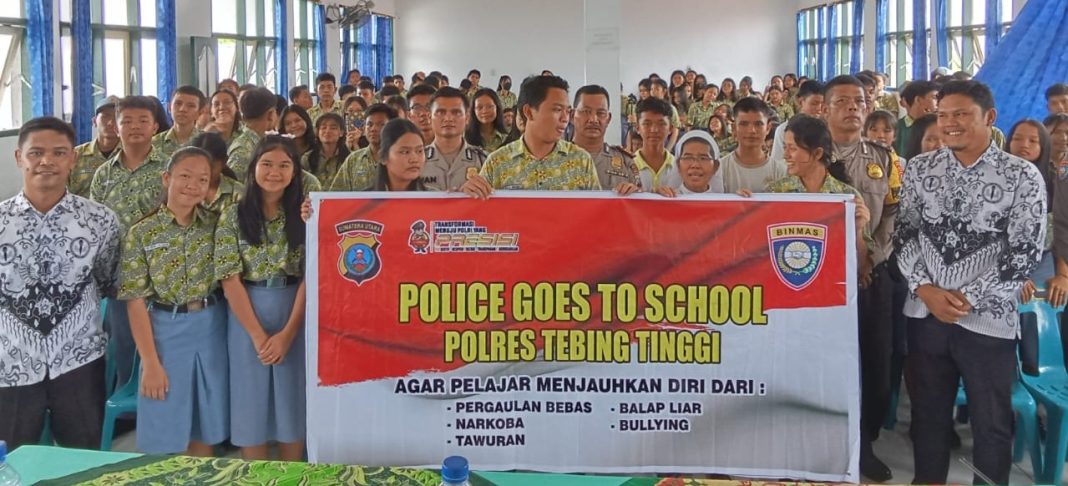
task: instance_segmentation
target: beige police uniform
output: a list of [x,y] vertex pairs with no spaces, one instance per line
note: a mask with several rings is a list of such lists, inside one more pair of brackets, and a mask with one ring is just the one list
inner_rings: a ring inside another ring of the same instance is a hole
[[602,189],[613,190],[621,183],[631,183],[641,187],[638,167],[634,160],[634,156],[618,146],[611,146],[605,143],[601,151],[591,154]]
[[487,157],[486,152],[477,146],[471,145],[464,141],[459,151],[451,162],[445,154],[437,147],[436,142],[430,144],[425,147],[426,164],[422,172],[422,181],[428,190],[445,191],[457,191],[467,179],[468,173],[479,173]]
[[890,179],[893,168],[889,148],[875,142],[864,139],[852,144],[835,143],[833,149],[833,159],[843,161],[852,186],[859,191],[871,215],[869,226],[874,245],[870,248],[874,266],[884,262],[888,259],[892,249],[891,241],[898,204],[887,204],[887,196],[890,191]]

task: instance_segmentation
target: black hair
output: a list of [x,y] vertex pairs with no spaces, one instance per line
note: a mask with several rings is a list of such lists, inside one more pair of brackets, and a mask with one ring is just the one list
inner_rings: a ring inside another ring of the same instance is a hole
[[407,99],[403,96],[400,95],[391,96],[385,99],[385,104],[386,104],[393,108],[398,112],[398,116],[402,111],[405,112],[409,111],[409,107]]
[[242,118],[239,106],[238,96],[230,91],[220,89],[213,93],[209,99],[209,102],[219,95],[231,97],[235,106],[233,127],[234,131],[238,130],[241,124]]
[[639,89],[643,88],[647,90],[651,90],[652,86],[653,80],[649,78],[643,78],[639,83]]
[[864,88],[871,87],[875,87],[876,83],[875,79],[868,75],[864,73],[859,73],[855,75],[856,79],[860,81]]
[[194,157],[204,157],[208,162],[210,168],[214,163],[213,156],[205,150],[201,148],[193,146],[187,146],[179,149],[174,152],[169,159],[166,166],[165,171],[170,173],[177,164],[186,159]]
[[864,124],[863,131],[866,132],[874,128],[878,122],[882,122],[891,128],[896,130],[897,118],[892,114],[884,110],[875,110],[866,117]]
[[375,86],[373,82],[366,80],[361,80],[357,85],[357,89],[360,90],[369,89],[373,91],[375,88]]
[[310,89],[308,85],[299,85],[290,89],[288,93],[289,99],[291,102],[295,102],[297,98],[304,92],[308,92],[310,95]]
[[579,88],[576,92],[574,98],[573,105],[577,108],[582,95],[602,95],[606,98],[609,108],[611,105],[611,97],[606,89],[602,86],[593,84],[594,85],[586,85]]
[[219,133],[212,132],[203,132],[193,137],[189,142],[189,146],[199,148],[209,154],[213,170],[221,165],[222,174],[236,181],[237,177],[231,168],[227,165],[228,157],[228,145]]
[[131,95],[121,98],[116,104],[116,115],[120,114],[123,110],[130,109],[140,109],[149,111],[153,116],[156,122],[159,123],[158,115],[162,107],[159,101],[147,96]]
[[823,85],[818,81],[814,80],[810,80],[799,86],[796,96],[799,99],[803,99],[815,94],[822,95],[824,91]]
[[674,79],[675,75],[679,75],[683,77],[683,84],[685,84],[685,72],[681,70],[675,69],[677,70],[672,71],[671,76],[670,74],[669,79]]
[[361,106],[361,110],[366,110],[368,106],[365,100],[358,96],[354,96],[347,98],[343,105],[343,109],[347,110],[348,107],[353,104],[358,104]]
[[1047,192],[1047,211],[1052,209],[1054,185],[1054,181],[1051,174],[1050,167],[1052,155],[1052,149],[1051,140],[1049,132],[1043,124],[1036,119],[1026,118],[1014,124],[1008,133],[1006,139],[1005,151],[1011,152],[1011,142],[1014,135],[1018,128],[1022,125],[1030,125],[1037,129],[1039,139],[1040,151],[1038,158],[1034,163],[1041,173],[1045,183]]
[[[323,124],[328,121],[333,122],[338,126],[344,135],[346,127],[343,117],[333,112],[325,112],[316,119],[314,129],[308,129],[315,131],[317,141],[307,155],[308,166],[307,170],[313,173],[317,173],[319,169],[319,165],[322,160],[322,144],[318,140],[318,131]],[[336,156],[341,160],[347,158],[350,152],[346,144],[343,140],[339,140],[337,144],[337,151]]]
[[953,80],[942,86],[936,98],[940,101],[946,96],[953,95],[963,95],[969,97],[981,108],[984,113],[994,108],[994,100],[992,92],[987,85],[979,81],[973,80]]
[[305,123],[305,131],[302,138],[305,147],[309,150],[317,145],[317,139],[312,121],[308,113],[303,107],[294,104],[285,107],[278,119],[277,132],[282,135],[287,135],[285,127],[285,117],[291,113],[297,114]]
[[432,74],[430,74],[423,80],[422,84],[426,84],[431,86],[436,89],[437,89],[443,86],[442,80],[440,76]]
[[[716,101],[722,101],[733,102],[738,100],[737,88],[737,84],[732,78],[726,77],[720,84],[720,90],[717,96]],[[728,82],[731,84],[731,92],[729,96],[726,95],[725,88]]]
[[221,80],[217,83],[216,90],[218,91],[223,90],[222,86],[225,84],[232,84],[240,89],[239,83],[235,80],[231,78]]
[[320,83],[328,81],[332,83],[336,86],[337,84],[336,78],[332,73],[324,72],[317,75],[315,79],[315,84],[317,87]]
[[1068,95],[1068,84],[1062,83],[1055,83],[1048,88],[1045,93],[1045,98],[1047,101],[1051,98],[1055,96],[1061,96]]
[[508,75],[502,75],[499,77],[498,84],[498,90],[503,90],[503,83],[506,78],[510,83],[512,81],[510,76]]
[[715,138],[716,134],[712,131],[711,127],[711,123],[713,120],[717,120],[720,122],[722,131],[722,136],[725,137],[729,135],[729,125],[727,121],[720,115],[713,115],[709,117],[709,119],[706,128],[707,132]]
[[789,121],[785,130],[793,134],[795,144],[800,148],[811,153],[818,149],[823,149],[822,162],[831,176],[846,184],[851,184],[843,161],[833,161],[833,140],[827,124],[821,119],[805,115],[798,115]]
[[52,131],[57,132],[65,136],[70,141],[72,149],[76,144],[76,136],[72,126],[61,119],[50,116],[43,116],[34,118],[26,122],[19,128],[18,135],[17,144],[20,150],[30,134],[40,131]]
[[469,79],[465,78],[460,81],[459,88],[462,90],[466,90],[470,89],[473,85],[473,84]]
[[257,85],[250,83],[246,83],[239,86],[239,93],[242,93],[249,90],[253,89],[257,87]]
[[[413,73],[410,80],[410,84],[414,86],[415,85],[421,82],[418,73]],[[424,78],[425,80],[425,74],[424,76],[423,80]]]
[[747,97],[739,100],[733,107],[732,112],[736,119],[740,113],[758,113],[763,115],[767,119],[771,118],[771,110],[765,101],[755,97]]
[[283,113],[289,104],[288,100],[284,97],[280,95],[275,95],[276,102],[275,103],[275,109],[277,116],[281,117]]
[[939,86],[934,82],[923,80],[917,80],[907,83],[901,91],[901,99],[908,105],[912,105],[916,98],[923,97],[930,93],[939,91]]
[[239,99],[240,111],[244,120],[250,120],[257,119],[268,113],[268,111],[274,109],[276,102],[276,97],[268,88],[257,87],[246,91]]
[[352,93],[356,93],[357,89],[356,86],[345,84],[339,88],[337,93],[339,98],[343,99],[347,96]]
[[666,92],[668,92],[668,85],[667,81],[661,78],[659,78],[651,80],[653,85],[658,86]]
[[905,144],[905,153],[904,155],[907,161],[922,153],[923,139],[928,128],[937,124],[937,115],[933,113],[928,113],[915,120],[910,129],[909,136]]
[[482,137],[481,128],[481,123],[475,114],[475,101],[482,97],[490,97],[494,104],[496,113],[493,123],[493,127],[495,131],[503,133],[506,129],[503,119],[503,113],[501,103],[498,95],[492,88],[481,88],[475,92],[471,99],[469,110],[470,115],[465,130],[464,138],[469,144],[480,147],[484,147],[485,142]]
[[422,141],[422,133],[421,129],[409,120],[405,119],[395,118],[386,123],[382,131],[378,159],[384,167],[389,157],[389,151],[398,141],[403,135],[411,133],[419,136],[420,141]]
[[295,249],[304,244],[306,226],[300,215],[300,208],[304,198],[302,168],[299,155],[295,146],[288,138],[277,135],[267,135],[257,145],[253,151],[245,182],[245,193],[238,203],[237,210],[240,233],[249,244],[258,246],[264,243],[266,231],[263,197],[263,192],[256,181],[256,167],[264,154],[280,149],[284,151],[291,160],[293,169],[292,179],[285,189],[282,197],[281,208],[284,214],[286,239],[290,249]]
[[183,85],[176,88],[172,93],[171,99],[173,100],[174,97],[179,94],[198,97],[198,108],[203,108],[206,101],[206,96],[199,88],[189,85]]
[[473,69],[468,72],[467,77],[468,77],[473,74],[477,74],[481,79],[481,72],[477,69]]
[[1043,124],[1047,127],[1048,131],[1053,132],[1057,126],[1063,123],[1068,123],[1068,113],[1057,113],[1049,115],[1043,120]]
[[861,88],[862,91],[865,85],[856,77],[849,75],[840,75],[833,78],[823,85],[823,93],[826,97],[835,87],[842,86],[853,86]]
[[390,120],[397,118],[398,114],[396,110],[390,106],[384,103],[374,103],[365,110],[365,116],[369,118],[371,115],[378,114],[382,114],[386,115],[387,119]]
[[462,91],[456,88],[446,86],[437,90],[432,96],[430,102],[432,106],[438,99],[445,98],[453,98],[460,99],[465,110],[467,109],[467,98]]
[[423,83],[414,85],[408,92],[407,95],[407,99],[409,103],[413,97],[425,95],[433,96],[438,89],[434,86]]
[[650,97],[646,99],[638,102],[635,109],[635,114],[639,119],[642,113],[649,112],[662,115],[669,118],[673,115],[673,112],[670,105],[665,101],[661,99],[653,97]]
[[549,90],[553,88],[561,89],[566,92],[570,89],[566,80],[554,75],[543,75],[539,76],[531,76],[525,79],[521,86],[516,106],[517,112],[522,112],[523,107],[529,106],[533,109],[537,109],[545,100],[548,96]]
[[381,89],[379,95],[381,99],[385,99],[392,96],[399,95],[400,93],[400,89],[394,85],[390,84],[385,84]]
[[353,73],[355,73],[359,76],[361,74],[359,70],[360,69],[350,69],[346,74],[346,83]]

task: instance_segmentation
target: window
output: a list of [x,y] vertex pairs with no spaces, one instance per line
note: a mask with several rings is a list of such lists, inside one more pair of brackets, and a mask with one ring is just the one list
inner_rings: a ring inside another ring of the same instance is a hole
[[319,7],[309,0],[292,0],[293,12],[291,16],[294,29],[293,36],[293,44],[295,56],[293,61],[296,69],[296,85],[306,85],[311,86],[321,68],[318,64],[318,48],[321,41],[318,37],[319,31],[315,22],[316,16],[313,11]]
[[[834,9],[837,16],[836,32],[832,32],[832,47],[835,53],[833,71],[833,75],[851,74],[851,57],[854,38],[854,25],[853,18],[855,6],[854,0],[831,5],[829,8]],[[861,45],[863,42],[861,35]]]
[[[890,79],[890,86],[899,86],[911,78],[914,55],[929,56],[931,30],[929,29],[922,34],[928,37],[928,52],[920,53],[913,53],[914,40],[913,23],[913,0],[889,0],[885,45],[876,47],[885,49],[886,69]],[[926,11],[931,12],[931,0],[926,0]]]
[[[157,18],[155,0],[90,0],[93,65],[92,81],[94,101],[108,96],[147,95],[157,96],[156,37]],[[61,37],[58,51],[61,61],[63,90],[62,107],[64,117],[69,120],[73,107],[73,58],[71,24],[72,0],[61,0],[60,5],[60,27]]]
[[800,11],[798,15],[798,65],[798,75],[817,79],[821,77],[818,60],[820,53],[819,7]]
[[[947,19],[945,19],[948,33],[949,60],[948,67],[951,71],[963,71],[973,74],[977,72],[985,60],[986,31],[985,25],[987,18],[986,3],[968,0],[947,0],[946,11]],[[1012,19],[1012,0],[999,0],[1001,4],[1001,17],[1000,22],[1002,36],[1007,29]]]
[[32,115],[32,96],[29,79],[28,47],[26,41],[26,17],[23,11],[23,2],[0,2],[0,130],[11,130],[19,128],[24,120],[29,119]]
[[[824,59],[828,45],[833,51],[833,65],[829,67],[831,76],[851,73],[851,54],[854,38],[854,16],[855,4],[852,0],[802,10],[798,14],[798,60],[800,64],[798,68],[800,75],[818,79],[824,77],[824,65],[832,59]],[[832,10],[836,21],[832,26],[831,19]]]
[[212,0],[212,31],[216,47],[217,75],[216,84],[220,79],[233,78],[240,84],[251,83],[274,90],[276,85],[274,53],[277,39],[274,27],[274,0]]
[[342,28],[347,29],[350,41],[347,49],[343,48],[343,55],[350,69],[359,69],[362,76],[370,77],[372,81],[377,84],[381,83],[383,77],[393,74],[393,53],[392,18],[375,14],[368,14],[365,18],[355,24]]

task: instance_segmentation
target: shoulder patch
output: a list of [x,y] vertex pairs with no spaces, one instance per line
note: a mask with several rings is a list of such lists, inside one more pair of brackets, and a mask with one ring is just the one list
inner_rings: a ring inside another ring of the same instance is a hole
[[619,145],[613,145],[609,146],[609,151],[615,151],[627,157],[633,158],[634,154],[628,151]]
[[487,156],[486,152],[480,147],[469,146],[465,150],[465,159],[470,160],[476,160],[483,161]]
[[433,146],[429,145],[425,147],[425,158],[427,159],[431,159],[434,157],[435,151]]

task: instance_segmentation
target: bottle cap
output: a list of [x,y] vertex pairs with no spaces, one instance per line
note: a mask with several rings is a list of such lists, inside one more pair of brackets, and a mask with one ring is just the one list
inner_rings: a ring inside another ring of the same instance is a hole
[[445,459],[442,466],[441,473],[443,481],[453,483],[462,482],[467,480],[469,476],[469,465],[467,459],[461,456],[450,456]]

